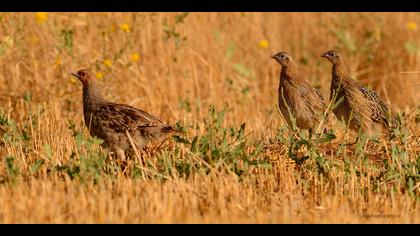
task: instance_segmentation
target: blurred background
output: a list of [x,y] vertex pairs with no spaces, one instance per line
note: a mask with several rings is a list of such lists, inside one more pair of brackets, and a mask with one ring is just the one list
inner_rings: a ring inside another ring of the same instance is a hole
[[[420,67],[419,63],[420,47],[420,14],[416,13],[56,13],[34,12],[30,13],[0,13],[0,206],[0,222],[5,223],[212,223],[277,223],[364,223],[419,223],[419,179],[418,170],[420,119]],[[328,139],[315,142],[297,141],[287,130],[277,109],[277,95],[280,67],[270,56],[280,51],[286,51],[294,58],[306,79],[328,99],[331,77],[331,64],[319,55],[329,49],[337,49],[343,54],[350,74],[363,84],[374,89],[391,104],[393,111],[405,113],[407,121],[397,140],[390,141],[358,142],[355,148],[345,145],[347,134],[333,115],[329,125],[338,136],[327,134]],[[131,175],[126,174],[98,147],[98,140],[90,138],[83,122],[82,85],[69,74],[83,68],[90,68],[102,87],[106,98],[114,102],[125,103],[155,114],[168,123],[180,122],[190,128],[186,136],[195,144],[172,139],[164,149],[143,155],[147,166],[139,158],[131,161]],[[208,115],[211,104],[221,113]],[[269,137],[280,142],[270,146]],[[237,128],[246,122],[246,130]]]

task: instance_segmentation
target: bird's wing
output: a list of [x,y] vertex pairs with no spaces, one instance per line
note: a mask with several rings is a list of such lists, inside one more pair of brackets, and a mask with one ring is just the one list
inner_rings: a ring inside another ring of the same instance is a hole
[[324,99],[321,93],[320,93],[318,89],[314,88],[313,89],[316,93],[320,99],[324,101]]
[[369,103],[360,90],[362,86],[356,81],[350,78],[343,78],[341,86],[343,91],[345,95],[345,99],[343,102],[345,107],[353,112],[354,117],[360,124],[364,123],[369,128],[369,120],[371,120],[372,109],[370,108]]
[[139,109],[123,104],[106,103],[97,108],[94,115],[100,124],[117,131],[134,130],[143,127],[155,127],[163,124],[163,122],[155,116],[148,113]]
[[305,102],[309,107],[311,109],[315,112],[319,112],[320,111],[324,112],[326,108],[326,105],[323,97],[319,90],[310,86],[306,84],[302,84],[300,88],[300,92],[302,97],[304,97]]
[[321,99],[319,100],[318,100],[320,104],[320,105],[324,111],[327,107],[327,104],[326,106],[325,101],[322,95],[318,89],[314,88],[311,88],[315,91],[316,95]]
[[307,108],[315,114],[319,113],[322,115],[326,108],[326,106],[322,96],[318,90],[310,86],[308,82],[304,79],[299,71],[298,71],[293,67],[286,73],[281,74],[283,80],[288,80],[295,89],[297,96],[302,96],[298,98],[303,100]]
[[390,107],[376,92],[365,87],[361,87],[360,90],[362,92],[364,96],[367,100],[372,112],[371,115],[371,119],[376,122],[385,124],[385,125],[389,126],[393,125],[394,121],[394,120],[391,114],[391,110]]

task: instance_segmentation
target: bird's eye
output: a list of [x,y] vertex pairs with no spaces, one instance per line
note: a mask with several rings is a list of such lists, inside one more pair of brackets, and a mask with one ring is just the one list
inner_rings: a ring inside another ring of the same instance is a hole
[[330,54],[331,57],[334,57],[334,53],[332,51]]
[[85,73],[83,72],[81,72],[81,76],[85,76]]

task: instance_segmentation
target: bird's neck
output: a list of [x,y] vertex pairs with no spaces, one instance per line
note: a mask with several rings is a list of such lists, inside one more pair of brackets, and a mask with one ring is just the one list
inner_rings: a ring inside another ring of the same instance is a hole
[[284,83],[297,84],[301,84],[301,79],[302,79],[296,67],[293,63],[288,64],[290,65],[283,66],[281,70],[280,81],[280,86],[284,85]]
[[281,70],[281,74],[286,76],[281,76],[284,78],[292,79],[290,78],[296,79],[298,78],[296,66],[292,63],[289,64],[284,66],[283,66]]
[[341,59],[340,61],[339,61],[333,65],[332,70],[333,78],[333,82],[336,83],[341,83],[341,80],[349,75],[348,74],[348,73],[344,63]]
[[337,94],[341,94],[343,90],[342,86],[343,80],[344,80],[348,77],[348,73],[342,60],[341,60],[334,64],[333,63],[332,72],[332,79],[330,89],[330,100],[332,100],[334,96],[341,96],[339,95],[334,95]]
[[83,85],[83,102],[84,110],[85,112],[91,110],[92,110],[99,104],[104,101],[99,85],[94,81],[89,81],[89,83]]

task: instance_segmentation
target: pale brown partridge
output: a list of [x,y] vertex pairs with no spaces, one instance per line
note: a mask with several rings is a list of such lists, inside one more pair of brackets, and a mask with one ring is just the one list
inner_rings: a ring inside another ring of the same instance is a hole
[[83,99],[84,121],[90,132],[90,134],[104,140],[103,147],[109,148],[117,154],[120,158],[125,159],[125,151],[132,149],[132,142],[136,147],[141,148],[145,147],[150,141],[161,140],[174,130],[172,126],[164,124],[159,118],[144,111],[124,104],[118,104],[106,101],[101,94],[101,90],[92,74],[89,70],[81,70],[72,74],[80,80],[83,85]]
[[370,133],[378,131],[389,133],[389,129],[397,127],[397,120],[392,116],[390,107],[376,92],[365,87],[355,80],[351,78],[350,74],[347,72],[342,55],[334,50],[330,50],[320,55],[332,62],[332,77],[330,91],[330,100],[333,100],[334,96],[336,97],[335,102],[338,104],[333,111],[336,116],[339,120],[343,120],[348,124],[350,128],[357,131],[359,128]]
[[312,87],[304,80],[292,58],[292,57],[285,52],[279,52],[272,57],[282,66],[278,91],[278,106],[281,113],[289,126],[293,128],[293,124],[302,129],[314,130],[323,118],[324,113],[326,109],[326,105],[320,92],[316,89]]

